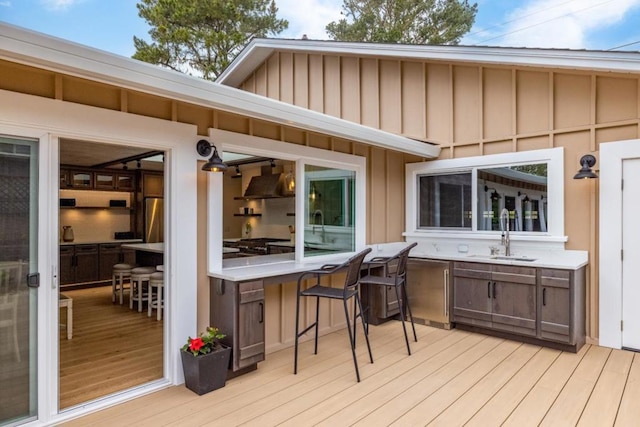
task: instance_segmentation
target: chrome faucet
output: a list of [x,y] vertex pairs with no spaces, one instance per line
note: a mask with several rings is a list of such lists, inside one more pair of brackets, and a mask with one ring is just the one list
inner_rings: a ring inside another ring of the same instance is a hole
[[312,234],[315,234],[316,227],[317,223],[316,220],[316,216],[319,215],[320,216],[321,232],[321,242],[325,244],[325,239],[326,237],[325,232],[324,219],[322,211],[318,209],[318,210],[314,211],[313,216],[314,221],[314,225],[312,227]]
[[[499,215],[500,226],[502,233],[501,240],[501,244],[505,246],[505,256],[510,256],[510,247],[509,224],[509,212],[507,208],[503,208]],[[503,222],[504,219],[504,224]]]

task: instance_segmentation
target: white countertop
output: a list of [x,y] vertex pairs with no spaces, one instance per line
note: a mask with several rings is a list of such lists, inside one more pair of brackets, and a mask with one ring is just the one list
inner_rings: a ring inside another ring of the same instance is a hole
[[60,242],[60,246],[74,245],[89,244],[98,244],[129,243],[141,243],[143,239],[121,239],[115,240],[97,240],[81,241],[75,240],[72,242]]
[[497,259],[487,254],[446,253],[444,252],[422,252],[414,249],[409,256],[413,258],[419,258],[443,260],[472,262],[535,267],[565,269],[576,270],[588,264],[588,252],[568,250],[562,251],[548,251],[540,252],[529,251],[525,254],[516,253],[512,255],[511,259]]
[[157,253],[164,253],[164,245],[163,241],[158,243],[149,243],[127,244],[122,244],[122,248],[132,249],[142,251]]
[[[278,254],[252,257],[229,259],[224,261],[224,266],[221,270],[208,273],[212,277],[237,282],[298,273],[317,268],[329,263],[343,263],[347,258],[344,254],[340,254],[324,257],[319,261],[309,260],[302,262],[291,260],[292,254]],[[534,259],[536,261],[525,261],[514,259],[502,260],[490,258],[488,254],[447,253],[441,252],[420,252],[416,248],[410,253],[410,257],[417,258],[488,263],[494,264],[552,268],[575,270],[588,264],[588,251],[551,251],[523,254],[516,253],[515,257]],[[404,242],[395,242],[382,244],[368,245],[374,250],[366,257],[365,262],[373,257],[394,255],[409,243]]]

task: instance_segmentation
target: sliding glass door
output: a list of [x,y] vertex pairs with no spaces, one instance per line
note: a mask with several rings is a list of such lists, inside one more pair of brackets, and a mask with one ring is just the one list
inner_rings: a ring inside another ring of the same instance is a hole
[[[37,406],[36,367],[36,336],[37,288],[28,286],[28,275],[36,270],[37,262],[37,231],[38,169],[37,142],[0,136],[0,425],[11,425],[25,422],[36,417]],[[37,277],[32,277],[32,286],[37,286]]]

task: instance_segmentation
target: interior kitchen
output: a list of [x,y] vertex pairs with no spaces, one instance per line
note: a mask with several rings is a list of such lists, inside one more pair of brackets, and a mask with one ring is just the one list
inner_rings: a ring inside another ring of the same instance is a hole
[[[59,154],[59,279],[60,335],[59,370],[60,408],[66,408],[160,378],[163,374],[163,298],[162,280],[164,241],[164,152],[128,146],[115,146],[80,140],[61,139]],[[153,278],[157,279],[155,293],[151,295]],[[149,271],[138,275],[138,267]]]

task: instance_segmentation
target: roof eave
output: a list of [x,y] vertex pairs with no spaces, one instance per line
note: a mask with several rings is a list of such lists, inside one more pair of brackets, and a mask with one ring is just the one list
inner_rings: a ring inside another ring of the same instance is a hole
[[640,53],[634,52],[525,48],[473,46],[444,46],[341,42],[313,40],[253,39],[215,82],[235,87],[239,86],[259,65],[275,51],[296,51],[300,52],[402,58],[417,60],[431,60],[461,62],[471,62],[487,64],[524,66],[548,68],[586,70],[605,72],[639,73],[640,67]]
[[440,149],[437,145],[421,142],[274,100],[226,86],[210,82],[142,62],[2,23],[0,23],[0,58],[100,82],[221,110],[271,122],[329,135],[428,158],[438,157]]

